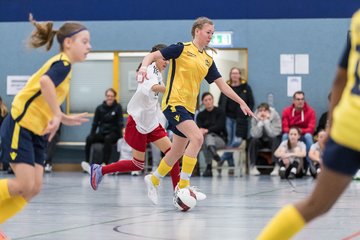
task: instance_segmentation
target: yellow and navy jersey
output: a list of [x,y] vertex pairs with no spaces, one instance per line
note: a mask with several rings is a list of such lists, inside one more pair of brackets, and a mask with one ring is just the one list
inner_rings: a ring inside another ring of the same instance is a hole
[[16,96],[12,104],[11,114],[13,119],[21,126],[29,130],[38,135],[42,134],[53,116],[53,114],[49,106],[41,92],[40,79],[43,75],[47,75],[53,82],[55,86],[57,102],[61,105],[69,91],[69,87],[71,75],[71,64],[68,57],[63,52],[54,56],[45,63],[37,72],[32,75],[25,86]]
[[347,82],[339,102],[333,112],[333,120],[331,132],[331,137],[338,143],[354,150],[360,151],[360,125],[358,122],[360,118],[360,44],[360,11],[357,11],[352,18],[350,29],[351,34],[339,66],[347,70]]
[[210,84],[221,76],[211,56],[207,54],[205,50],[201,51],[191,42],[181,43],[171,45],[168,47],[161,50],[160,51],[162,55],[165,59],[170,60],[170,64],[166,86],[166,90],[162,99],[162,110],[166,109],[168,105],[175,106],[184,106],[190,113],[195,113],[197,98],[200,91],[201,80],[206,79],[209,84]]

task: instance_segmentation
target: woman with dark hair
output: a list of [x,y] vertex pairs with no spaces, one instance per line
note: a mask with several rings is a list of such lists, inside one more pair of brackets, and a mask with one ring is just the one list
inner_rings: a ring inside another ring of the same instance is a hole
[[0,96],[0,128],[1,126],[3,121],[8,112],[8,110],[5,103]]
[[306,155],[306,146],[303,142],[299,140],[301,136],[301,130],[296,127],[291,127],[289,131],[289,138],[283,141],[274,153],[275,157],[279,158],[279,164],[280,168],[279,170],[279,174],[282,179],[286,178],[293,179],[300,173],[303,165],[303,159]]
[[[2,123],[8,113],[8,110],[4,101],[3,101],[1,97],[0,98],[0,129],[2,124]],[[2,170],[4,171],[8,171],[9,167],[9,163],[2,161],[2,156],[1,145],[0,148],[0,162],[2,162]],[[0,145],[1,143],[1,137],[0,139]]]

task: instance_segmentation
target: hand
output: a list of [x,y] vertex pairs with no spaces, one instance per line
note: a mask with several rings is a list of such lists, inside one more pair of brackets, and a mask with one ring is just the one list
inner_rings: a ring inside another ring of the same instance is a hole
[[255,120],[259,121],[259,120],[247,105],[245,102],[242,102],[242,104],[240,104],[240,107],[244,114],[252,117],[256,119]]
[[43,135],[48,134],[49,134],[48,141],[50,142],[55,135],[60,125],[61,121],[62,118],[59,116],[54,116],[53,119],[50,120],[46,129],[44,130]]
[[200,132],[201,130],[202,135],[206,135],[208,133],[208,129],[200,128]]
[[80,125],[85,122],[87,122],[90,120],[87,118],[88,114],[87,112],[84,113],[69,115],[67,115],[63,114],[61,123],[62,122],[64,125],[71,126],[76,126]]
[[256,116],[259,121],[260,119],[260,121],[264,120],[263,114],[260,112],[258,112]]
[[264,126],[264,121],[260,119],[257,123],[257,127],[261,128],[262,127]]
[[140,83],[142,83],[145,79],[149,79],[147,77],[147,67],[144,66],[140,67],[140,68],[136,75],[136,80]]

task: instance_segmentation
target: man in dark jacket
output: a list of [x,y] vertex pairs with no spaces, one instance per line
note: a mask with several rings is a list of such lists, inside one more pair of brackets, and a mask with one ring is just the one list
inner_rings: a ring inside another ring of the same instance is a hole
[[123,119],[122,106],[116,102],[116,91],[111,88],[106,90],[105,94],[106,100],[100,105],[96,109],[91,130],[90,134],[86,140],[85,152],[86,162],[82,162],[82,166],[85,171],[87,171],[89,166],[90,150],[93,143],[104,143],[103,152],[103,157],[102,162],[108,165],[111,154],[112,145],[116,143],[118,139],[122,137]]
[[207,165],[205,172],[204,170],[203,176],[210,177],[212,176],[212,169],[211,164],[213,159],[218,162],[220,161],[220,156],[216,153],[217,149],[225,147],[226,134],[225,121],[225,115],[223,111],[218,108],[214,106],[214,101],[213,96],[210,92],[205,92],[202,96],[202,104],[204,105],[205,109],[198,114],[196,120],[198,126],[203,134],[204,138],[204,142],[202,148],[205,157],[205,161]]

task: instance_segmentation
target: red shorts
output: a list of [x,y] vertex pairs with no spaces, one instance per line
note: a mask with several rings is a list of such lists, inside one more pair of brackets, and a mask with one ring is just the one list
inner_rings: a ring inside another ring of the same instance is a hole
[[147,144],[153,142],[154,142],[164,137],[167,137],[167,133],[163,127],[159,124],[159,126],[151,132],[147,134],[143,134],[139,132],[136,128],[136,124],[132,117],[129,115],[126,126],[125,131],[125,141],[134,149],[141,152],[145,152]]

